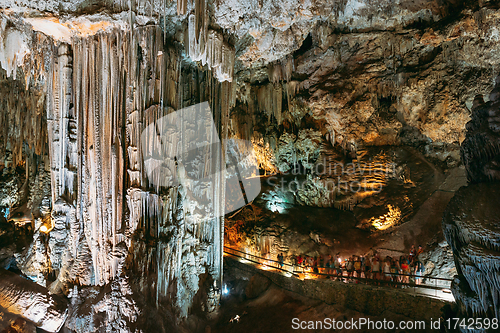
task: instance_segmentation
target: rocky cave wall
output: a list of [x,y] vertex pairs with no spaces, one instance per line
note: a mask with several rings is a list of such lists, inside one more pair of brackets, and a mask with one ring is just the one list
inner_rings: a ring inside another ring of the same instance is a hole
[[477,12],[469,9],[451,14],[444,22],[434,23],[430,22],[396,27],[386,27],[381,31],[367,31],[361,28],[345,31],[330,23],[318,22],[310,31],[302,47],[294,52],[284,63],[278,62],[255,68],[244,68],[237,72],[238,83],[238,101],[234,115],[240,133],[249,137],[271,151],[273,164],[268,166],[263,156],[262,166],[272,172],[289,170],[294,162],[299,161],[307,167],[319,156],[319,145],[310,145],[306,154],[301,146],[305,138],[314,141],[318,137],[349,152],[356,151],[359,146],[405,144],[417,146],[428,156],[450,166],[459,164],[459,144],[465,139],[465,125],[469,120],[473,100],[476,94],[488,95],[493,86],[498,65],[496,31],[498,24],[497,10],[483,8]]
[[[298,164],[312,174],[306,193],[297,193],[297,201],[312,205],[352,209],[362,198],[355,198],[338,186],[332,197],[331,184],[340,185],[337,175],[322,175],[315,172],[317,165],[324,162],[349,163],[363,163],[364,148],[368,146],[399,145],[413,146],[431,161],[446,170],[460,165],[460,144],[465,138],[465,125],[470,119],[474,97],[479,94],[487,97],[493,88],[499,65],[497,31],[499,14],[496,2],[481,2],[455,3],[450,7],[443,3],[438,11],[428,3],[420,2],[426,9],[419,10],[419,17],[404,16],[407,21],[398,21],[398,7],[385,11],[379,2],[376,12],[368,5],[359,7],[372,16],[371,24],[363,24],[354,19],[344,26],[341,13],[336,19],[319,16],[315,24],[305,27],[294,20],[283,26],[283,31],[275,32],[272,38],[267,36],[262,25],[248,22],[241,23],[241,29],[248,28],[254,38],[247,44],[237,45],[236,80],[237,103],[231,114],[232,134],[252,141],[261,168],[268,174],[291,172]],[[272,54],[288,47],[292,52],[278,60],[259,56],[267,37]],[[282,36],[288,31],[295,31],[296,25],[305,29],[300,47],[284,44],[293,38]],[[381,17],[387,19],[386,26],[379,26]],[[350,181],[341,176],[341,181]]]
[[[500,275],[499,271],[500,245],[499,241],[500,213],[498,208],[500,176],[498,166],[499,156],[499,121],[500,105],[499,101],[500,81],[497,77],[495,88],[486,99],[481,94],[475,97],[471,121],[467,125],[466,137],[461,147],[461,154],[463,162],[466,168],[469,185],[460,189],[450,202],[443,217],[443,229],[447,240],[453,251],[458,274],[453,282],[452,289],[454,296],[461,308],[463,317],[488,318],[500,318],[500,291],[499,287]],[[463,331],[469,331],[461,327]]]
[[[325,1],[159,1],[34,1],[2,0],[1,6],[0,81],[2,88],[0,112],[1,216],[21,225],[33,218],[33,242],[27,237],[25,248],[10,244],[0,258],[5,265],[15,263],[24,274],[55,292],[63,292],[71,298],[69,326],[72,330],[124,329],[141,316],[133,294],[139,290],[146,302],[171,306],[178,317],[185,317],[203,288],[211,297],[203,307],[211,309],[216,301],[212,282],[220,280],[224,190],[222,177],[214,188],[200,181],[189,194],[181,185],[165,189],[155,188],[142,158],[140,133],[151,123],[174,110],[208,100],[221,138],[237,137],[252,141],[262,171],[269,173],[284,173],[297,164],[310,170],[333,151],[344,160],[360,159],[363,146],[405,144],[414,146],[448,168],[459,164],[459,145],[465,138],[465,129],[476,94],[488,96],[498,71],[499,19],[497,1],[357,0]],[[209,197],[215,215],[205,224],[191,225],[186,221],[196,214],[196,195]],[[304,205],[333,206],[337,199],[324,200],[325,184],[318,180],[314,188],[302,196]],[[100,304],[89,311],[84,305],[87,299]],[[44,226],[51,230],[48,237],[39,229]],[[352,209],[351,201],[339,205]],[[114,305],[120,299],[120,309]]]

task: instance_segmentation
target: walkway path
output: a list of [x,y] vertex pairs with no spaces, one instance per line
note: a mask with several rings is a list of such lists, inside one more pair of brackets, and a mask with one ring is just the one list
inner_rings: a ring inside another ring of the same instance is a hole
[[[237,250],[232,248],[224,247],[224,255],[229,256],[245,264],[253,266],[266,271],[273,271],[290,278],[305,279],[333,279],[348,283],[370,284],[379,287],[385,287],[398,290],[402,292],[418,294],[451,302],[455,302],[450,290],[452,280],[429,276],[425,276],[422,284],[418,285],[413,282],[416,276],[412,275],[407,275],[411,279],[410,283],[405,283],[394,281],[388,281],[362,278],[360,277],[348,277],[345,271],[342,272],[342,277],[333,274],[329,274],[329,269],[319,268],[319,273],[314,273],[310,267],[299,267],[284,263],[281,267],[277,261],[260,257]],[[394,274],[397,276],[404,276],[404,274]]]
[[411,220],[398,227],[392,234],[388,235],[385,240],[377,244],[374,248],[379,252],[382,257],[389,256],[399,256],[406,253],[406,250],[412,245],[424,244],[434,236],[439,235],[439,241],[443,240],[441,222],[444,211],[448,203],[454,195],[455,191],[462,186],[467,184],[465,170],[462,166],[451,170],[445,180],[439,187],[421,206]]

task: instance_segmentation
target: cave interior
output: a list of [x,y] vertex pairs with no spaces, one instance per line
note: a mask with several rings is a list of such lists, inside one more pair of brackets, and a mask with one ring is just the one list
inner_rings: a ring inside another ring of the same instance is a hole
[[[500,33],[500,1],[492,0],[216,0],[0,0],[0,332],[145,332],[291,332],[300,329],[326,330],[327,320],[426,321],[438,318],[440,332],[498,332],[500,313]],[[467,325],[445,325],[450,319],[467,320]],[[396,328],[384,328],[383,332],[407,332]]]

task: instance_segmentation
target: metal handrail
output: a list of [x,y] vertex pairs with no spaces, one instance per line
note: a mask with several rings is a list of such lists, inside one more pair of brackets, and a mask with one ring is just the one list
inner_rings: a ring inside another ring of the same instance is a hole
[[[247,256],[249,256],[266,261],[293,268],[292,269],[291,271],[275,266],[249,259],[230,252],[224,251],[223,252],[230,255],[244,259],[257,264],[262,265],[290,273],[298,277],[297,273],[304,274],[310,274],[329,277],[336,277],[340,279],[351,279],[361,281],[373,281],[379,283],[381,282],[386,284],[401,285],[405,285],[413,287],[432,289],[438,290],[443,288],[437,286],[437,280],[435,286],[430,286],[426,284],[405,283],[394,281],[389,281],[378,279],[372,279],[349,276],[342,276],[343,272],[348,270],[342,269],[340,274],[334,274],[298,271],[294,269],[296,267],[302,267],[302,266],[283,263],[283,264],[278,261],[247,253],[243,251],[224,246],[224,249],[228,249],[228,250],[241,253]],[[423,276],[409,274],[393,273],[385,273],[381,271],[378,273],[390,276],[405,276],[426,279],[431,279],[451,282],[454,280],[445,278],[435,277],[428,275],[421,275]],[[335,270],[337,268],[332,268],[318,267],[318,268]],[[311,268],[314,266],[303,266]]]
[[[385,273],[381,271],[378,273],[385,274],[396,275],[401,276],[405,276],[423,278],[433,279],[447,281],[451,282],[453,279],[444,278],[431,276],[429,275],[421,275],[423,276],[409,274],[393,273]],[[225,249],[229,249],[229,250],[241,253],[255,258],[280,264],[280,262],[275,260],[257,256],[253,254],[247,253],[243,251],[228,247],[229,246],[224,246]],[[295,267],[303,267],[300,265],[294,265],[286,263],[283,263],[284,266]],[[318,268],[330,269],[334,269],[336,268],[319,267]],[[302,266],[305,267],[315,267],[313,266],[308,265],[306,266]],[[343,271],[348,271],[345,269],[340,269]]]
[[[260,259],[267,261],[276,263],[277,264],[281,264],[280,262],[275,260],[261,257],[251,254],[235,249],[225,246],[224,247],[225,249],[229,249],[229,250],[241,253],[246,255],[251,256],[255,258]],[[294,265],[286,263],[283,263],[284,266],[288,266],[292,268],[293,270]],[[272,267],[274,267],[273,265]]]
[[277,269],[284,272],[292,274],[294,276],[298,277],[298,274],[295,274],[295,272],[291,272],[287,270],[274,266],[268,264],[262,263],[246,258],[229,252],[223,251],[225,253],[232,256],[247,260],[248,261],[259,265],[263,265],[274,269]]
[[[324,276],[328,278],[330,277],[335,278],[349,280],[366,281],[394,285],[404,285],[414,287],[420,287],[430,289],[435,289],[439,290],[443,287],[432,286],[424,284],[408,283],[378,279],[363,278],[359,277],[339,275],[325,273],[305,272],[305,274],[308,274]],[[394,275],[396,274],[383,273],[389,275]],[[416,277],[422,278],[420,275]],[[298,272],[297,270],[293,272]]]

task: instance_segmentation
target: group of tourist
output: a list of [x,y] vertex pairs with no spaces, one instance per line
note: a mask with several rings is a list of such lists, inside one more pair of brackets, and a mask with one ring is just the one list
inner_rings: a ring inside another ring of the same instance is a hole
[[[410,283],[410,275],[416,284],[421,284],[425,269],[423,263],[419,258],[423,251],[422,245],[417,249],[413,245],[408,255],[400,256],[398,259],[388,256],[381,258],[378,252],[371,256],[350,256],[349,258],[342,260],[339,253],[334,256],[330,255],[326,256],[312,257],[298,255],[295,258],[294,266],[303,272],[327,274],[333,279],[351,280],[352,278],[389,281],[404,283]],[[283,259],[283,255],[280,254],[278,260],[282,268]]]

